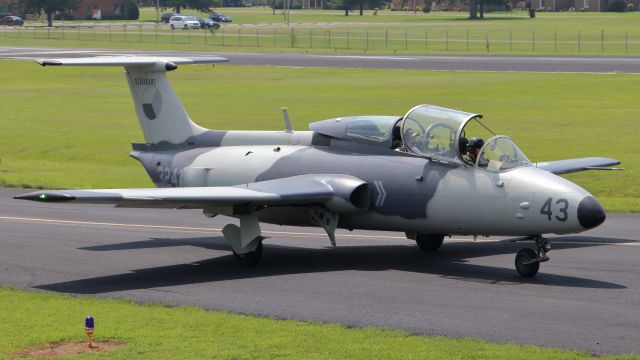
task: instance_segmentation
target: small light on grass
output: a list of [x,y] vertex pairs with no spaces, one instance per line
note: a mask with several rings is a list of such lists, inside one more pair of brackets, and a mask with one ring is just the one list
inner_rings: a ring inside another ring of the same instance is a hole
[[40,196],[39,194],[39,199],[42,200],[47,200],[48,196],[45,194],[41,194]]
[[[92,316],[88,316],[85,320],[85,333],[87,334],[89,342],[88,344],[89,348],[93,348],[94,347],[93,342],[94,324],[94,320]],[[40,195],[43,196],[45,195]]]

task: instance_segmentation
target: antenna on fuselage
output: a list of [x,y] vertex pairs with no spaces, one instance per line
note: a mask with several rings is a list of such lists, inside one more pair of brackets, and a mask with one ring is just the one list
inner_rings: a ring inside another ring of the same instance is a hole
[[283,114],[285,125],[285,132],[292,133],[293,131],[292,127],[288,114],[288,108],[286,107],[282,107],[278,109],[283,112]]

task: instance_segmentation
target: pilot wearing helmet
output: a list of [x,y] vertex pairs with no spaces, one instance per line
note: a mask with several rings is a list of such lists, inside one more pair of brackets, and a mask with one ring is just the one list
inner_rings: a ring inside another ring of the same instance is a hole
[[484,140],[481,138],[474,137],[469,139],[466,145],[465,152],[463,156],[466,162],[470,164],[475,164],[479,154],[480,150],[484,145]]

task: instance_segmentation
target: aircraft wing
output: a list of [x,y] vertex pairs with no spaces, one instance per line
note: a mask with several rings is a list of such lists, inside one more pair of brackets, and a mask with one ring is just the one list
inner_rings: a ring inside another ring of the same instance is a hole
[[129,207],[204,208],[209,206],[220,207],[241,205],[254,206],[317,205],[323,205],[335,212],[345,212],[364,211],[370,207],[370,191],[367,183],[353,176],[330,174],[328,175],[304,175],[227,187],[193,187],[81,190],[44,190],[16,196],[16,199],[44,202],[69,202],[99,204],[111,204]]
[[541,169],[557,174],[563,174],[589,170],[623,170],[619,168],[612,168],[611,166],[619,165],[621,162],[615,159],[598,157],[591,157],[587,158],[581,158],[535,163],[533,165]]

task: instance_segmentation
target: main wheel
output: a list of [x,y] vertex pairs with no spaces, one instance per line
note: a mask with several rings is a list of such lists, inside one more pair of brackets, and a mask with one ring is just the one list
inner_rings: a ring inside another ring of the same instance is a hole
[[515,266],[518,273],[523,277],[533,277],[538,273],[540,264],[539,262],[530,262],[537,258],[537,253],[533,250],[529,248],[525,248],[518,251],[515,260]]
[[262,256],[263,250],[263,246],[261,240],[258,245],[254,251],[248,253],[240,254],[233,252],[234,256],[239,263],[246,266],[256,266],[260,261]]
[[435,251],[440,248],[442,244],[444,239],[444,235],[438,235],[418,233],[416,236],[416,242],[419,247],[424,251]]

